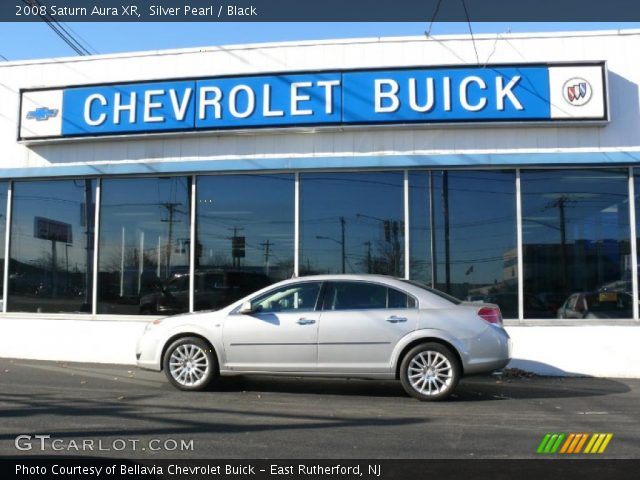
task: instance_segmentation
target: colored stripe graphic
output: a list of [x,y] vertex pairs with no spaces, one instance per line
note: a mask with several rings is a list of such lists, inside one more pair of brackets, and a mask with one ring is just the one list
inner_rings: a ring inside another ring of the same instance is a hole
[[603,453],[608,445],[613,435],[614,434],[608,433],[594,433],[586,448],[584,453],[599,454]]
[[547,433],[538,447],[537,453],[551,454],[556,453],[561,443],[565,436],[565,433]]
[[[537,449],[537,453],[542,454],[578,454],[582,453],[589,454],[602,454],[606,449],[613,436],[613,433],[570,433],[568,434],[555,432],[546,433]],[[586,442],[586,447],[584,448]]]

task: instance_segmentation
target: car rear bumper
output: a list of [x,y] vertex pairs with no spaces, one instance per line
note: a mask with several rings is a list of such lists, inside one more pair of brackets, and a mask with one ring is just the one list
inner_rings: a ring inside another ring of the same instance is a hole
[[512,354],[512,341],[507,333],[504,329],[491,325],[479,335],[470,341],[468,345],[468,353],[463,361],[463,369],[465,375],[471,375],[483,373],[487,373],[505,368],[511,360]]

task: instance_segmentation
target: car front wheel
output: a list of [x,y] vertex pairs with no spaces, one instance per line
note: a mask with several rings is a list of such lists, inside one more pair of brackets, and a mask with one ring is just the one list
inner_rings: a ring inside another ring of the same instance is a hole
[[403,358],[400,369],[400,378],[404,389],[411,396],[423,401],[435,401],[444,399],[450,395],[455,388],[461,376],[461,369],[457,359],[450,349],[438,343],[425,343],[412,348]]
[[204,340],[196,337],[184,337],[173,342],[168,348],[164,357],[163,366],[166,375],[172,385],[181,390],[188,390],[192,391],[201,390],[208,386],[216,373],[216,362],[215,357],[211,348]]

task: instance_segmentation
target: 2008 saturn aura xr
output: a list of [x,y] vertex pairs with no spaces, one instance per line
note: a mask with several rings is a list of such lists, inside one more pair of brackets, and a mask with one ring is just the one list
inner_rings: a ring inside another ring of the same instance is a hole
[[310,375],[360,378],[399,379],[408,394],[421,400],[441,400],[451,393],[462,376],[492,371],[505,367],[510,359],[511,341],[503,326],[499,307],[490,304],[464,303],[443,293],[410,281],[378,275],[325,275],[289,279],[263,289],[219,310],[172,316],[150,322],[138,342],[137,361],[140,367],[165,372],[170,382],[181,390],[201,390],[219,375],[258,374],[303,376]]

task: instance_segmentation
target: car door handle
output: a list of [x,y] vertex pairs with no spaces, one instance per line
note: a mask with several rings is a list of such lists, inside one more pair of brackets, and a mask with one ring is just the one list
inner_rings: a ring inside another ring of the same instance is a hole
[[316,322],[316,320],[303,318],[299,318],[296,323],[300,325],[308,325],[315,324]]
[[401,317],[393,315],[387,318],[386,321],[390,323],[402,323],[407,322],[407,318],[405,317]]

